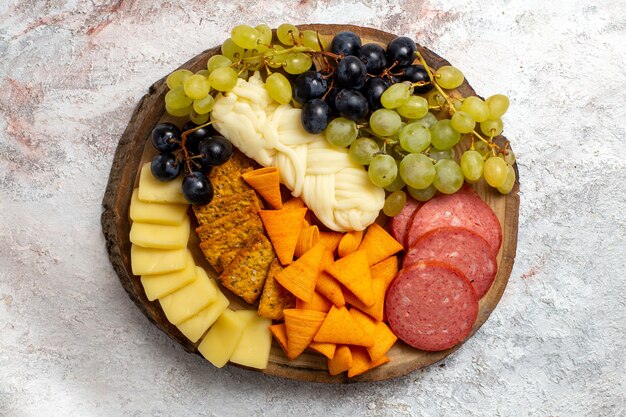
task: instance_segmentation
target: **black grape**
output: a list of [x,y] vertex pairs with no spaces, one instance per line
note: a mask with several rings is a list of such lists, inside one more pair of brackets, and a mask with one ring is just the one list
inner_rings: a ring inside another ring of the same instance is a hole
[[368,101],[360,92],[349,89],[342,89],[337,95],[335,99],[335,105],[341,116],[348,119],[359,122],[365,120],[369,111]]
[[152,143],[157,150],[161,152],[171,152],[180,148],[181,132],[178,127],[171,123],[161,123],[152,130]]
[[321,98],[316,98],[306,102],[303,106],[301,114],[301,119],[303,126],[307,132],[314,134],[320,133],[324,131],[330,120],[332,115],[329,106]]
[[365,65],[367,70],[367,73],[375,75],[379,74],[384,70],[387,65],[386,54],[384,48],[377,44],[370,43],[362,46],[359,51],[358,56]]
[[423,81],[429,83],[423,86],[418,86],[414,87],[414,92],[419,94],[429,92],[433,87],[431,83],[427,72],[425,68],[421,65],[411,65],[405,68],[402,78],[403,81],[409,81],[412,83]]
[[352,56],[347,56],[339,61],[337,66],[336,77],[337,81],[340,86],[359,89],[364,85],[367,79],[367,70],[364,64],[358,57]]
[[231,142],[221,136],[213,136],[208,139],[202,140],[199,144],[199,155],[202,155],[201,162],[209,166],[215,166],[220,165],[228,161],[232,155],[233,149]]
[[207,204],[212,200],[214,194],[213,187],[209,179],[202,172],[191,172],[182,180],[182,190],[185,197],[190,203],[202,205]]
[[151,163],[151,171],[154,177],[160,181],[169,181],[175,179],[180,174],[182,165],[177,159],[175,155],[167,152],[156,154]]
[[369,106],[372,111],[383,107],[380,101],[380,98],[384,92],[391,84],[387,80],[380,78],[370,78],[366,83],[362,91],[367,99]]
[[411,39],[407,37],[397,37],[388,44],[387,49],[387,60],[389,65],[391,65],[397,61],[397,65],[393,68],[403,68],[411,65],[415,58],[415,53],[417,49],[415,42]]
[[361,40],[359,36],[352,32],[348,31],[344,31],[337,34],[333,39],[330,46],[330,49],[332,53],[340,55],[341,54],[346,55],[357,55],[361,46]]
[[328,82],[321,74],[315,71],[308,71],[298,76],[293,85],[293,99],[302,104],[312,99],[322,97],[326,92],[328,88]]

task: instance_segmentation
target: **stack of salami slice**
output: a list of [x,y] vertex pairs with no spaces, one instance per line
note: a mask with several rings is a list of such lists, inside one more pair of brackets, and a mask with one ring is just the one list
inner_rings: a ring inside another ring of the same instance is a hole
[[494,212],[470,187],[465,186],[455,194],[438,196],[427,202],[408,201],[401,213],[392,219],[391,228],[393,236],[406,247],[403,267],[387,292],[386,301],[386,315],[393,332],[408,344],[416,348],[429,351],[437,351],[451,348],[465,339],[469,334],[478,314],[478,300],[487,293],[495,278],[497,271],[496,257],[502,241],[502,228]]

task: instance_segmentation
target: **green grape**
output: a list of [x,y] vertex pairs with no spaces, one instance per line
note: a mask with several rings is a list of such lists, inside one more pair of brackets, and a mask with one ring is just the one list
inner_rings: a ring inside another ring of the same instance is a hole
[[361,165],[369,165],[374,155],[380,150],[378,145],[373,139],[367,138],[359,138],[354,141],[350,146],[349,150],[349,154],[353,161]]
[[184,88],[185,94],[189,97],[193,99],[201,99],[207,96],[210,90],[210,86],[209,82],[206,77],[201,75],[195,74],[186,79],[184,83]]
[[238,46],[232,39],[233,38],[228,38],[221,46],[221,50],[222,54],[228,58],[233,62],[239,61],[243,56],[244,52],[244,48]]
[[209,118],[209,113],[201,114],[196,113],[192,106],[192,108],[189,115],[190,120],[197,125],[201,125],[208,122]]
[[405,104],[413,93],[413,89],[410,85],[410,82],[395,83],[385,90],[381,97],[381,103],[385,108],[390,109],[394,109]]
[[223,55],[218,54],[213,56],[208,60],[207,64],[207,68],[209,72],[209,73],[220,67],[226,67],[231,65],[232,61],[227,57]]
[[473,183],[478,181],[482,177],[484,162],[483,158],[481,154],[475,150],[468,150],[463,153],[461,158],[460,165],[464,176],[467,181]]
[[419,119],[423,117],[428,113],[429,107],[428,102],[424,97],[414,95],[409,97],[406,103],[402,105],[397,108],[397,112],[402,116],[409,119]]
[[436,148],[432,147],[427,155],[432,159],[436,161],[439,161],[445,159],[454,159],[455,154],[453,149],[444,150],[440,150]]
[[185,94],[184,88],[181,84],[180,86],[174,88],[167,92],[164,99],[166,105],[171,109],[181,109],[186,108],[192,104],[193,99],[189,97]]
[[505,114],[508,109],[509,105],[509,100],[507,96],[501,94],[497,94],[491,96],[486,99],[486,103],[489,108],[489,119],[496,119],[501,118]]
[[[387,191],[392,192],[393,192],[401,190],[405,188],[406,184],[399,174],[397,175],[393,182],[389,185],[383,188]],[[398,165],[398,169],[399,171],[399,167]]]
[[182,86],[187,78],[193,75],[193,72],[185,69],[180,69],[182,70],[177,70],[173,72],[167,77],[166,82],[169,88],[173,89],[177,87]]
[[371,159],[368,170],[368,175],[373,184],[380,187],[385,187],[391,184],[396,178],[398,171],[397,165],[393,157],[389,155],[380,154]]
[[394,217],[399,214],[404,207],[406,203],[406,196],[405,192],[401,191],[395,191],[390,194],[386,199],[384,203],[383,210],[384,214],[390,217]]
[[498,187],[502,186],[505,182],[507,177],[507,165],[503,158],[497,157],[489,157],[484,163],[483,174],[485,179],[487,183],[493,187]]
[[507,149],[506,154],[504,157],[507,164],[512,166],[515,162],[516,161],[516,157],[514,153],[511,149]]
[[459,190],[463,184],[464,180],[463,174],[460,166],[454,160],[448,159],[444,159],[437,162],[435,166],[436,173],[433,180],[433,184],[437,190],[445,194],[452,194]]
[[292,95],[292,89],[291,85],[289,81],[285,76],[280,73],[272,73],[266,80],[266,88],[271,98],[281,104],[287,104],[291,101]]
[[435,168],[430,160],[427,156],[422,154],[412,153],[403,158],[400,164],[400,175],[407,185],[411,187],[420,189],[428,187],[433,181],[435,174]]
[[299,31],[294,25],[285,23],[279,26],[276,31],[278,40],[285,45],[289,46],[294,45],[294,40],[297,40],[299,36]]
[[209,81],[212,87],[216,90],[224,92],[231,91],[235,86],[237,84],[238,76],[237,72],[231,67],[221,67],[217,68],[210,74]]
[[428,112],[425,116],[419,119],[410,121],[413,122],[418,123],[425,127],[429,129],[438,121],[437,117],[432,113]]
[[419,153],[427,149],[431,142],[431,137],[430,130],[425,126],[417,122],[406,124],[400,131],[399,138],[400,145],[405,151],[413,153]]
[[320,42],[318,42],[318,34],[316,31],[310,30],[305,30],[302,32],[303,42],[304,46],[305,46],[312,49],[316,51],[321,51]]
[[460,138],[460,133],[452,128],[450,120],[444,119],[436,122],[430,129],[431,137],[431,141],[432,145],[441,150],[447,150],[452,148],[459,142]]
[[231,32],[231,38],[235,43],[238,46],[245,49],[252,49],[256,47],[257,43],[260,38],[260,34],[257,30],[250,26],[246,25],[238,25],[233,28]]
[[167,113],[175,117],[184,117],[189,115],[192,110],[192,105],[182,108],[173,108],[166,103],[165,106]]
[[396,111],[383,108],[373,112],[369,120],[370,127],[375,134],[382,137],[388,137],[394,135],[399,131],[402,121],[400,116]]
[[406,187],[409,193],[415,200],[423,202],[430,200],[436,194],[437,190],[432,184],[427,187],[422,189],[417,189],[410,187]]
[[200,70],[195,73],[196,75],[200,75],[205,77],[206,78],[208,83],[208,78],[210,74],[211,73],[207,70],[209,69],[202,69],[204,70]]
[[474,145],[474,149],[478,152],[480,153],[483,158],[491,152],[489,145],[485,142],[481,140],[477,140]]
[[283,66],[285,62],[286,54],[282,54],[276,55],[276,53],[285,49],[282,45],[273,45],[272,48],[267,49],[264,53],[264,57],[266,61],[268,66],[272,68],[279,68]]
[[465,112],[461,111],[456,111],[451,117],[450,121],[452,128],[461,133],[468,133],[474,130],[476,122],[473,120],[472,116]]
[[437,90],[432,90],[427,96],[427,100],[430,106],[438,106],[443,107],[446,103],[446,101],[443,95]]
[[480,123],[480,128],[482,133],[490,137],[494,137],[500,135],[503,130],[503,123],[501,119],[496,119],[492,120],[488,120],[484,122]]
[[454,98],[451,99],[454,108],[456,109],[454,110],[460,111],[462,106],[462,101],[458,99]]
[[262,52],[269,48],[271,43],[273,34],[271,28],[265,24],[261,24],[255,27],[255,28],[260,34],[259,40],[255,48],[261,52]]
[[196,113],[200,115],[209,113],[213,109],[215,102],[214,98],[209,94],[205,98],[193,100],[193,108]]
[[312,64],[312,60],[310,56],[302,52],[296,53],[287,54],[285,60],[285,71],[290,74],[300,74],[306,72],[310,68]]
[[512,189],[515,183],[516,175],[515,176],[515,171],[512,166],[508,165],[507,168],[507,176],[505,181],[501,186],[497,187],[497,189],[500,193],[504,194],[508,194]]
[[462,72],[457,68],[452,66],[447,65],[439,68],[434,74],[436,83],[441,87],[445,89],[454,89],[458,87],[462,84],[464,80],[464,76]]
[[348,147],[354,142],[358,134],[358,129],[356,124],[354,121],[340,117],[332,120],[330,122],[326,128],[325,132],[326,140],[332,145],[340,147]]
[[483,100],[478,97],[474,96],[470,96],[464,99],[461,110],[471,115],[474,120],[478,123],[485,121],[489,118],[490,111],[488,106]]

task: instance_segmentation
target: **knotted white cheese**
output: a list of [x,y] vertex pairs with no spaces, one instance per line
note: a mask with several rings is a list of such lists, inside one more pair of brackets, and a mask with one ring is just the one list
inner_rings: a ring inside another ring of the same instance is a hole
[[301,110],[288,105],[279,105],[269,97],[258,71],[247,80],[239,79],[233,91],[217,97],[211,116],[217,130],[246,155],[264,166],[276,166],[281,174],[281,182],[287,186],[295,197],[301,197],[322,223],[332,230],[344,232],[364,229],[374,222],[384,204],[385,195],[384,190],[372,184],[364,168],[351,160],[346,149],[332,146],[325,139],[323,134],[311,134],[305,131],[301,123]]

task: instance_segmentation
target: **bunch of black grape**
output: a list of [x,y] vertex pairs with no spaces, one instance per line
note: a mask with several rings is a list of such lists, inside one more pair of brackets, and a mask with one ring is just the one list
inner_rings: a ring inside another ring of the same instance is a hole
[[412,93],[425,93],[432,89],[428,73],[422,65],[413,65],[417,48],[414,41],[407,37],[397,37],[388,44],[386,49],[377,44],[371,43],[363,45],[359,36],[349,30],[337,34],[333,39],[330,46],[330,52],[338,56],[336,67],[320,71],[310,70],[302,74],[293,83],[293,99],[303,105],[302,122],[305,129],[311,133],[322,133],[334,117],[342,117],[332,130],[326,131],[326,138],[332,144],[339,146],[348,146],[357,123],[368,121],[372,112],[382,107],[381,96],[393,84],[404,83],[404,87],[397,90],[401,94],[408,90]]
[[182,190],[185,197],[192,204],[207,204],[212,200],[214,192],[208,176],[212,168],[228,161],[232,155],[233,149],[231,142],[225,138],[214,133],[209,126],[197,126],[190,122],[183,127],[182,131],[172,123],[161,123],[152,130],[152,143],[159,152],[153,159],[151,165],[151,171],[154,177],[161,181],[171,181],[183,173]]

